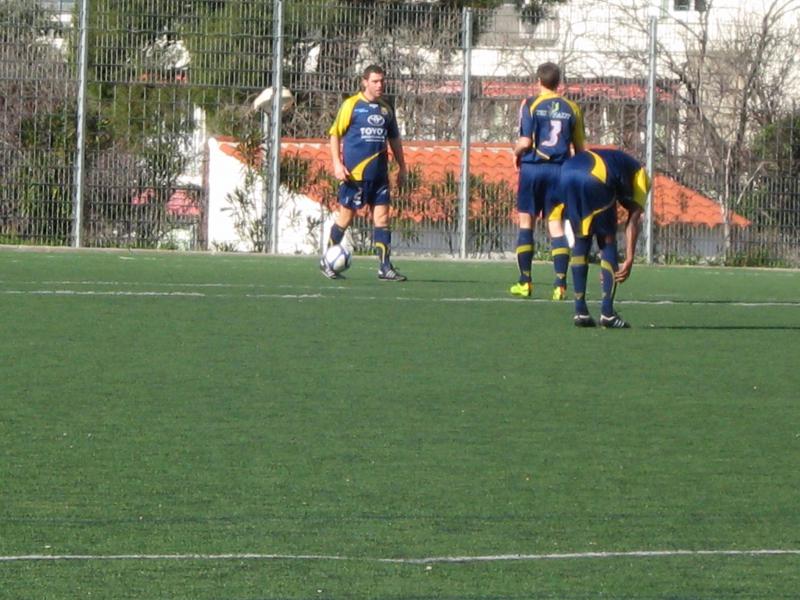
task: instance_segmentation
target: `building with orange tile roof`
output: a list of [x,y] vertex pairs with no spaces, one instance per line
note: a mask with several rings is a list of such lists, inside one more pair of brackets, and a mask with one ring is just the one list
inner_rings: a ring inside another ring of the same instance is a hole
[[[656,174],[653,189],[653,213],[656,225],[663,226],[677,223],[712,227],[724,224],[721,206],[713,200],[663,174]],[[459,175],[461,167],[461,148],[459,144],[450,142],[427,142],[405,141],[404,150],[409,170],[418,170],[424,182],[443,182],[449,172]],[[492,183],[508,183],[513,192],[516,185],[516,174],[509,144],[474,143],[470,148],[470,175]],[[307,160],[316,169],[328,170],[330,160],[327,140],[300,140],[288,139],[282,141],[282,156],[293,156]],[[730,213],[730,225],[745,227],[751,222],[736,213]],[[315,200],[323,201],[318,195]]]
[[[281,144],[284,208],[295,216],[296,232],[282,226],[280,235],[288,245],[283,251],[293,253],[315,252],[320,247],[325,222],[335,207],[337,185],[330,172],[329,141],[321,139],[284,139]],[[413,227],[452,225],[457,218],[458,196],[461,168],[461,146],[455,142],[404,141],[404,150],[410,174],[410,188],[395,196],[395,218]],[[471,220],[480,223],[489,222],[513,236],[515,195],[517,177],[509,144],[472,143],[470,150],[471,195],[469,211]],[[652,213],[655,227],[681,226],[697,230],[697,237],[713,239],[699,244],[697,253],[703,254],[703,247],[718,245],[717,235],[709,235],[709,230],[719,229],[724,225],[722,207],[712,199],[662,174],[654,177]],[[230,209],[224,206],[236,182],[222,185],[220,178],[239,178],[251,162],[260,161],[260,157],[247,159],[240,150],[235,139],[215,138],[209,143],[215,150],[211,155],[209,197],[209,242],[214,245],[216,221],[230,217]],[[739,214],[729,212],[729,226],[746,229],[751,223]],[[224,232],[223,236],[233,236],[233,229],[228,225]],[[494,252],[511,251],[509,246],[505,248],[493,247]],[[306,236],[306,241],[298,242],[298,237]]]

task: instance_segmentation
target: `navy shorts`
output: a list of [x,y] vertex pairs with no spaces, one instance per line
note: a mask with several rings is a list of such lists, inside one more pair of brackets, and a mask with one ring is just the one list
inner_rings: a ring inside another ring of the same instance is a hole
[[384,181],[363,181],[357,182],[348,180],[340,184],[338,196],[339,204],[345,207],[356,211],[366,205],[375,206],[390,204],[390,198],[388,182]]
[[519,180],[517,196],[517,211],[535,216],[543,215],[549,219],[553,213],[556,217],[560,216],[561,208],[563,201],[559,193],[559,184],[561,168],[561,164],[547,163],[522,163],[519,174]]
[[591,173],[591,164],[584,165],[573,159],[565,164],[561,172],[561,193],[566,203],[566,212],[575,237],[588,237],[594,234],[603,236],[616,234],[617,224],[617,217],[615,196],[610,188]]

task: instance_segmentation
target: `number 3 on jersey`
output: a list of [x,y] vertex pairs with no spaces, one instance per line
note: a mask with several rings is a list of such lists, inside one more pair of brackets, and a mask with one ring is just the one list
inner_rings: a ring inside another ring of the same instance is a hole
[[557,145],[559,140],[559,136],[561,132],[562,128],[562,121],[553,119],[549,121],[550,126],[549,131],[550,129],[548,138],[544,140],[540,143],[540,147],[553,147]]

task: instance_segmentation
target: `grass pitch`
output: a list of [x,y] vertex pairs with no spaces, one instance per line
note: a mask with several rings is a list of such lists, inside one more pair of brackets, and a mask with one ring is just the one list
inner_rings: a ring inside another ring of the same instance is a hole
[[[550,302],[550,267],[536,265],[534,299],[511,299],[506,288],[517,277],[514,264],[397,260],[409,283],[378,282],[373,258],[358,257],[345,282],[322,279],[311,258],[108,252],[39,252],[0,250],[0,312],[3,324],[0,442],[0,598],[339,599],[797,598],[800,581],[800,413],[797,367],[800,354],[800,275],[798,271],[638,267],[618,292],[618,309],[635,327],[627,331],[579,330],[571,325],[572,304]],[[590,308],[599,316],[597,266],[590,268]]]

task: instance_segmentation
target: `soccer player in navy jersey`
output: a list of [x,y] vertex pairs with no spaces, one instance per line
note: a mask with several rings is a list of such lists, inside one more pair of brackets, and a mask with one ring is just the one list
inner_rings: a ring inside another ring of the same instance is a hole
[[[373,241],[379,260],[378,279],[399,282],[408,279],[395,269],[390,259],[391,246],[388,150],[389,146],[399,167],[398,185],[403,185],[407,172],[400,134],[393,109],[383,98],[385,86],[385,71],[378,65],[369,65],[364,71],[362,77],[362,91],[344,100],[330,129],[330,146],[334,175],[340,182],[338,195],[339,205],[329,238],[329,245],[340,244],[358,209],[364,206],[371,207],[373,222]],[[334,279],[341,277],[320,260],[320,269],[325,276]]]
[[577,104],[556,93],[561,77],[559,66],[547,61],[537,68],[537,78],[542,89],[539,95],[526,98],[521,102],[519,122],[519,136],[514,146],[515,164],[519,172],[517,203],[519,226],[516,252],[519,271],[519,281],[511,286],[510,291],[515,296],[530,297],[533,289],[531,273],[534,250],[533,228],[539,214],[547,219],[555,275],[553,300],[566,299],[566,279],[570,254],[563,227],[563,201],[557,194],[561,164],[575,152],[583,151],[585,140],[583,116]]
[[[579,152],[563,164],[561,172],[561,192],[566,202],[566,211],[574,237],[571,260],[571,267],[575,297],[574,325],[580,327],[594,327],[596,323],[589,313],[586,301],[586,286],[588,271],[588,255],[595,237],[601,254],[601,280],[602,294],[600,326],[606,328],[627,328],[631,326],[614,311],[614,300],[617,284],[624,282],[631,273],[641,218],[646,204],[650,181],[642,164],[622,150],[600,150]],[[617,247],[617,203],[627,210],[628,215],[625,227],[625,260],[619,265]]]

